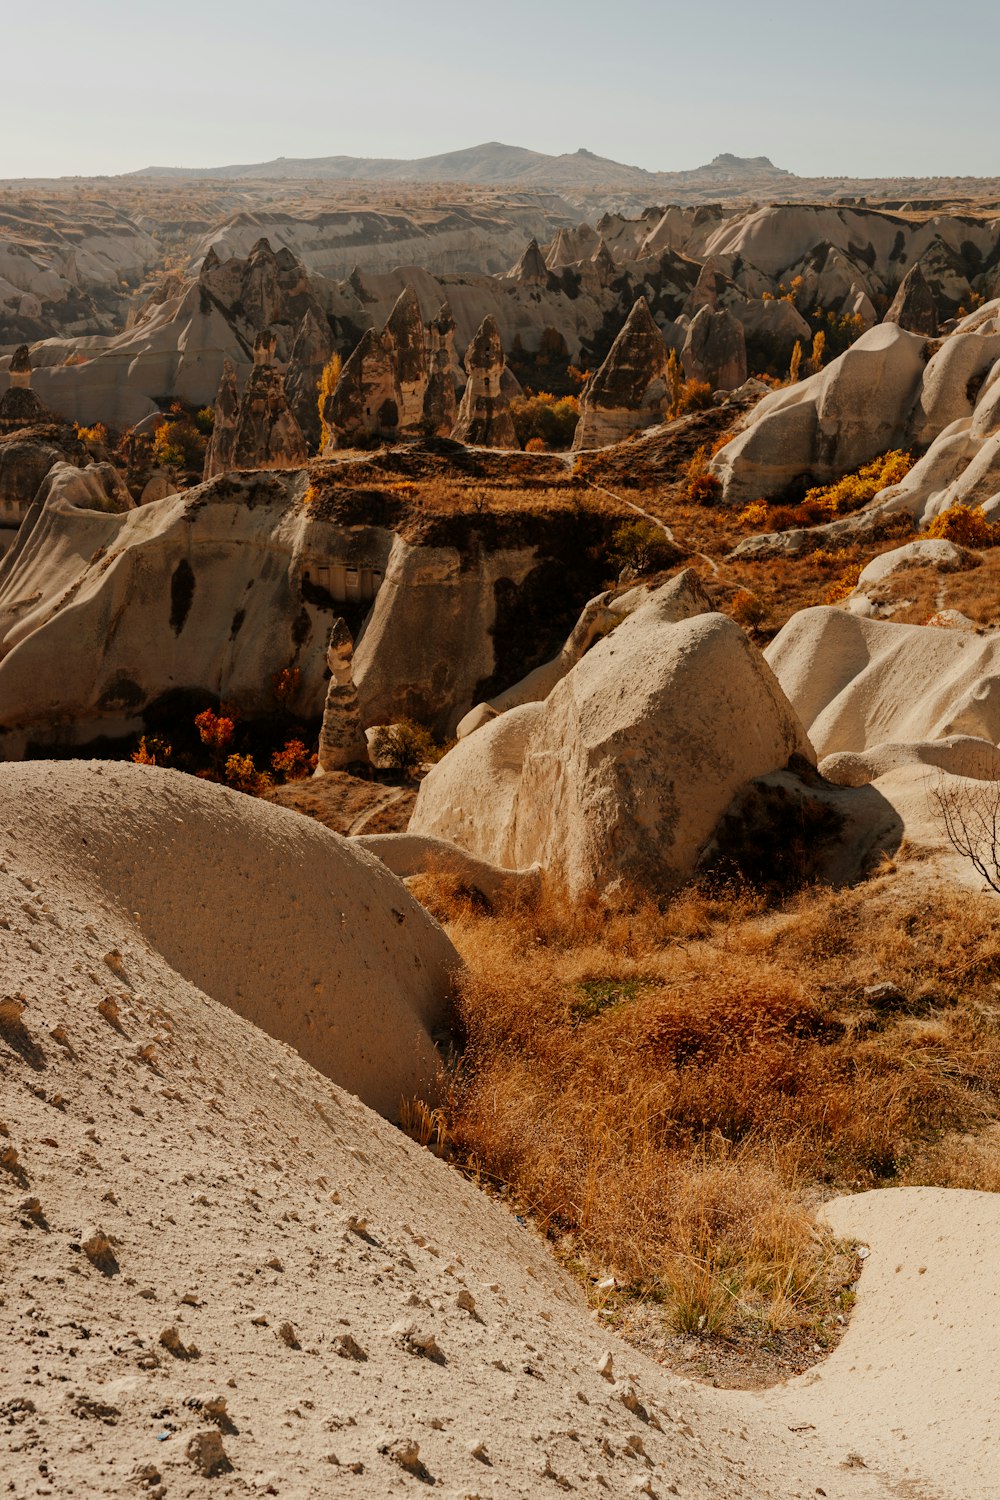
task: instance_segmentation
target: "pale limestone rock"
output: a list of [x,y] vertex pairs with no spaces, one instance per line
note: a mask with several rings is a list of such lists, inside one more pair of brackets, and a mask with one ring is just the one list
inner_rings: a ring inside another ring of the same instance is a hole
[[456,325],[449,306],[445,302],[437,315],[427,326],[428,354],[428,379],[424,398],[423,425],[426,434],[431,437],[447,437],[451,435],[457,416],[457,396],[455,378],[455,343]]
[[400,436],[415,436],[423,431],[425,402],[429,376],[428,353],[419,300],[412,286],[407,286],[400,295],[387,320],[382,335],[382,340],[393,369],[397,411],[396,427]]
[[260,335],[254,349],[254,364],[241,400],[235,427],[232,460],[234,469],[297,468],[306,462],[308,452],[304,437],[286,399],[283,377],[272,362],[275,351],[274,335],[266,331]]

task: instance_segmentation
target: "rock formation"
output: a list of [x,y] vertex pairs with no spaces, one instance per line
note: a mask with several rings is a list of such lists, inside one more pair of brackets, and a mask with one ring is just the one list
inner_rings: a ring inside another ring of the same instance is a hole
[[400,295],[387,320],[382,335],[382,341],[392,366],[397,408],[396,429],[401,437],[411,437],[422,433],[425,414],[425,404],[429,375],[428,351],[419,300],[412,287],[408,285]]
[[676,623],[672,598],[663,618],[656,594],[588,652],[543,701],[510,710],[463,739],[426,775],[409,830],[447,838],[494,864],[522,869],[534,863],[573,891],[637,885],[645,890],[667,890],[689,876],[730,802],[753,778],[785,768],[794,755],[815,762],[806,735],[764,660],[730,620],[712,613]]
[[754,408],[743,431],[716,455],[711,466],[722,483],[727,504],[745,503],[760,496],[777,496],[798,483],[826,484],[900,444],[905,439],[909,415],[925,371],[925,340],[892,324],[881,324],[870,330],[828,367],[798,384],[775,391]]
[[0,397],[0,435],[28,428],[52,423],[54,418],[31,387],[32,369],[28,347],[22,344],[13,353],[9,367],[10,386]]
[[234,432],[232,462],[234,469],[296,468],[305,463],[309,453],[304,437],[286,399],[283,376],[274,365],[275,336],[268,331],[259,335],[254,347],[254,364],[241,399]]
[[204,470],[204,478],[209,478],[232,469],[235,446],[236,427],[240,404],[235,365],[227,358],[224,362],[222,375],[215,399],[213,428],[207,443]]
[[667,397],[667,374],[668,352],[662,335],[654,322],[645,298],[639,297],[604,362],[585,387],[581,398],[580,417],[572,445],[574,449],[602,447],[623,440],[631,434],[662,421]]
[[[768,663],[805,726],[820,758],[845,751],[866,751],[882,743],[909,743],[957,735],[972,736],[996,744],[1000,739],[1000,640],[995,636],[971,637],[965,633],[861,618],[839,609],[818,606],[795,614],[765,651]],[[926,685],[916,693],[915,684]]]
[[705,303],[694,317],[688,328],[681,356],[686,378],[706,382],[715,390],[735,390],[747,379],[747,360],[744,330],[740,321],[726,308],[716,309]]
[[938,334],[938,317],[935,301],[918,262],[913,265],[905,276],[883,321],[896,324],[910,332],[933,338]]
[[323,419],[331,435],[327,449],[349,447],[374,435],[390,437],[396,434],[399,421],[399,400],[392,358],[379,334],[373,329],[367,329],[343,367],[337,386],[326,402]]
[[490,316],[483,321],[465,356],[467,381],[453,434],[456,440],[471,445],[496,448],[516,449],[520,447],[510,413],[509,401],[502,388],[505,360],[499,332],[495,320]]
[[343,618],[336,618],[332,624],[327,652],[327,662],[331,675],[324,706],[318,749],[318,773],[344,769],[353,764],[367,762],[366,740],[361,724],[357,691],[352,678],[353,639]]
[[532,238],[516,265],[507,273],[505,278],[526,286],[548,287],[550,280],[550,273],[536,239]]
[[457,417],[457,396],[454,371],[456,325],[449,306],[445,302],[437,315],[427,326],[428,349],[427,358],[428,376],[424,402],[423,422],[426,435],[433,437],[447,437],[451,435]]
[[328,321],[310,307],[305,313],[295,335],[285,376],[285,390],[289,405],[310,447],[315,450],[320,441],[321,429],[318,405],[318,384],[324,368],[336,350]]

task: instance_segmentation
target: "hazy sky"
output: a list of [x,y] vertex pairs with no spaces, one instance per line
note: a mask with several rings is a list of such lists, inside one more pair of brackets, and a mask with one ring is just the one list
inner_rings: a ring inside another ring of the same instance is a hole
[[997,0],[969,0],[951,10],[926,0],[712,1],[666,0],[498,0],[354,0],[172,0],[166,7],[118,0],[50,0],[40,6],[5,2],[3,20],[5,125],[0,138],[0,177],[116,173],[151,165],[211,165],[329,154],[406,157],[433,154],[493,139],[555,153],[579,148],[652,169],[692,168],[722,151],[765,155],[801,175],[1000,174],[996,70],[1000,17]]

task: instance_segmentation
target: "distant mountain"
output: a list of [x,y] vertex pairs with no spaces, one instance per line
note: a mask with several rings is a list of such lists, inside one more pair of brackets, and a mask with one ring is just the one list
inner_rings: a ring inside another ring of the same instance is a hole
[[653,201],[659,193],[702,179],[738,187],[741,182],[791,178],[766,157],[745,158],[725,153],[706,166],[679,172],[655,172],[603,158],[585,149],[561,155],[550,155],[491,141],[474,147],[413,160],[334,156],[311,158],[278,158],[269,162],[205,168],[150,167],[130,176],[161,178],[213,178],[229,180],[348,180],[438,183],[444,182],[525,188],[641,194],[646,202]]

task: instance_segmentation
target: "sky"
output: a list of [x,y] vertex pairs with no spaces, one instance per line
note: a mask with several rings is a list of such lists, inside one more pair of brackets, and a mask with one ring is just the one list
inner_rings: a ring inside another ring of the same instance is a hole
[[655,171],[692,168],[720,153],[766,156],[799,175],[1000,175],[1000,132],[996,127],[996,57],[1000,36],[1000,5],[969,0],[948,16],[937,0],[717,1],[682,0],[506,0],[490,6],[466,0],[174,0],[162,7],[140,0],[53,0],[36,7],[4,1],[5,127],[0,134],[0,177],[116,174],[154,165],[209,166],[324,155],[419,157],[494,140],[552,153],[586,149]]

